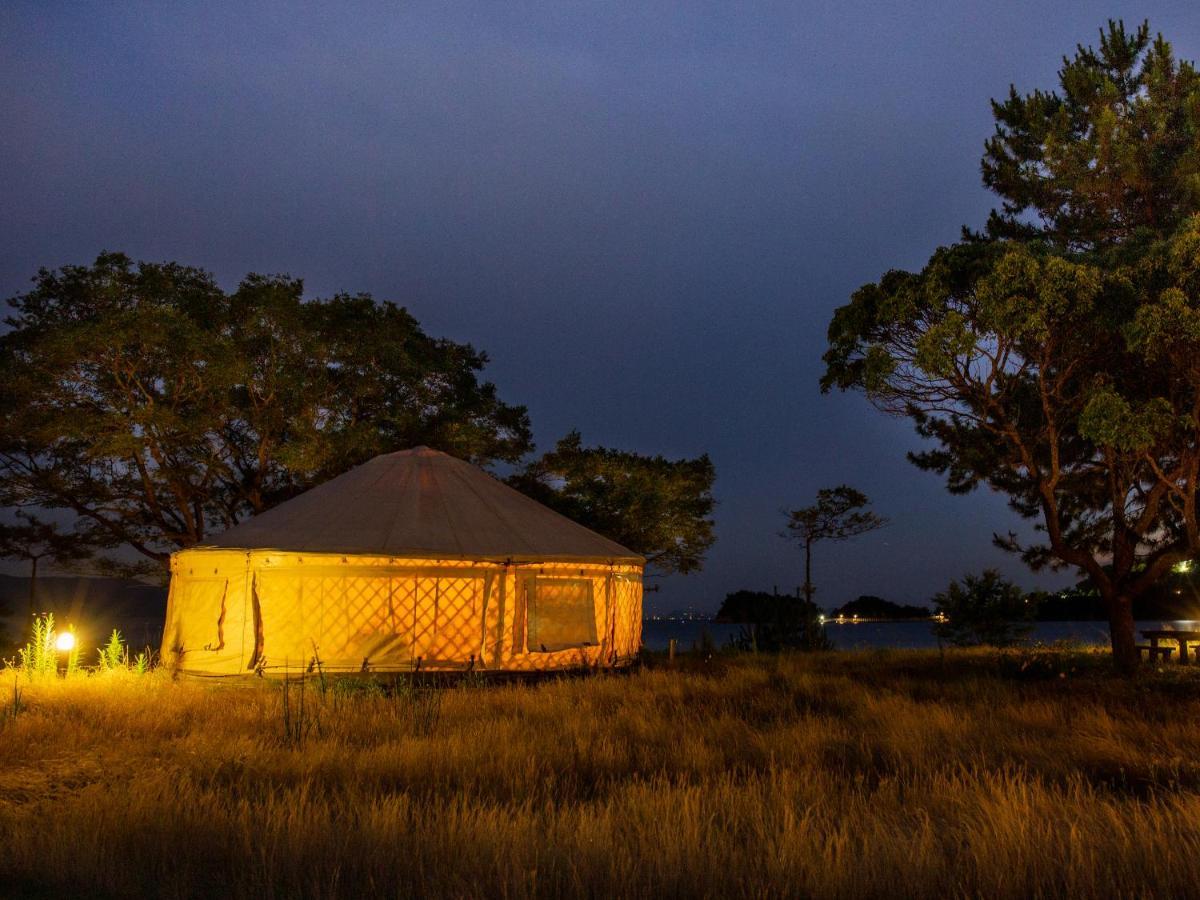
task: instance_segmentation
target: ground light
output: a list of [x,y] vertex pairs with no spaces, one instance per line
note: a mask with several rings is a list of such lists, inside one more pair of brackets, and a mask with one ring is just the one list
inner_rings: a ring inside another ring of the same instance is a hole
[[64,676],[70,676],[78,672],[79,649],[74,628],[72,627],[55,634],[54,645],[59,654],[56,663],[56,670],[60,671]]

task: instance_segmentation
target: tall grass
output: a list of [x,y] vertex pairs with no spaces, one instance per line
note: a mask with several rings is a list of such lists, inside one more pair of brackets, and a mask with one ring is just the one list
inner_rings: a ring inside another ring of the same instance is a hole
[[1113,680],[1086,655],[1020,656],[954,651],[767,656],[537,683],[387,692],[356,683],[304,688],[304,740],[289,740],[283,722],[297,723],[300,685],[173,683],[161,672],[139,679],[52,679],[28,683],[20,713],[0,728],[0,884],[50,897],[85,885],[92,896],[238,897],[489,896],[911,897],[1182,896],[1200,886],[1200,674],[1178,668],[1131,684]]

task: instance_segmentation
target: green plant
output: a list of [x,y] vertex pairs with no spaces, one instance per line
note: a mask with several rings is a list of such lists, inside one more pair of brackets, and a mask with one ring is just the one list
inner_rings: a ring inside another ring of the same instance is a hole
[[57,665],[55,641],[54,618],[52,613],[33,616],[31,640],[18,650],[18,669],[29,678],[55,674]]
[[460,690],[473,690],[486,688],[488,684],[488,678],[482,671],[472,668],[460,676],[456,685]]
[[118,630],[114,629],[107,643],[98,649],[99,662],[98,667],[100,672],[111,672],[126,666],[128,662],[128,651]]
[[329,691],[336,697],[367,696],[383,696],[384,692],[383,687],[376,679],[369,677],[346,676],[330,678],[323,676],[318,683],[324,685],[327,680],[330,686]]
[[144,675],[151,669],[151,658],[148,652],[144,651],[138,653],[133,663],[132,667],[135,674],[140,675]]

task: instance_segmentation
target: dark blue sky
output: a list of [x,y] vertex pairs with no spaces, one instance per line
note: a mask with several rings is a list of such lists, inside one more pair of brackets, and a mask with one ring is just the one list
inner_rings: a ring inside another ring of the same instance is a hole
[[1107,16],[1151,20],[1187,59],[1200,57],[1200,7],[1193,2],[1149,4],[1080,2],[574,3],[184,4],[56,4],[43,0],[0,8],[0,211],[0,293],[23,291],[37,267],[89,262],[102,248],[207,267],[229,288],[249,270],[302,276],[311,295],[364,291],[407,305],[429,332],[482,346],[493,358],[488,374],[508,401],[527,404],[543,448],[574,426],[592,443],[677,456],[709,452],[717,466],[718,540],[701,575],[667,580],[649,608],[711,607],[736,587],[793,589],[802,579],[799,555],[777,536],[783,507],[806,504],[818,488],[847,481],[868,493],[894,524],[878,535],[820,549],[814,568],[819,600],[829,607],[865,592],[922,603],[953,576],[995,564],[1030,586],[1040,582],[990,544],[991,533],[1013,526],[1002,497],[954,498],[903,458],[915,443],[909,424],[876,413],[859,395],[822,396],[817,388],[827,320],[853,289],[891,267],[918,268],[935,247],[982,221],[993,202],[979,184],[979,156],[991,126],[988,101],[1009,88],[1051,87],[1061,56],[1094,37]]

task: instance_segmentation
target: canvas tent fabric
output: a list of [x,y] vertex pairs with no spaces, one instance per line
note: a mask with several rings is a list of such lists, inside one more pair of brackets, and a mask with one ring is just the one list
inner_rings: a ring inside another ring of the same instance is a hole
[[212,538],[211,542],[173,554],[163,658],[179,672],[201,674],[277,673],[320,668],[326,671],[535,670],[621,665],[631,660],[640,647],[643,558],[521,494],[475,466],[435,450],[421,447],[378,457]]

